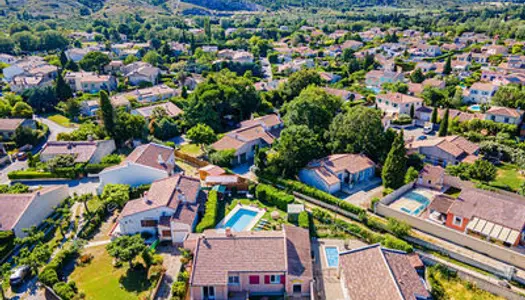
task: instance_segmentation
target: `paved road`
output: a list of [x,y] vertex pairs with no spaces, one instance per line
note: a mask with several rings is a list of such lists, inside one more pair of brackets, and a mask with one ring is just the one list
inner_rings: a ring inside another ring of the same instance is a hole
[[7,174],[12,171],[20,170],[24,169],[28,167],[27,163],[27,159],[26,161],[16,161],[11,164],[0,170],[0,184],[5,184],[9,183],[9,178],[8,180]]
[[50,133],[49,138],[48,136],[48,141],[56,141],[57,139],[57,135],[60,133],[64,132],[68,133],[71,132],[77,128],[64,127],[56,123],[45,118],[37,117],[36,120],[47,125],[49,127]]

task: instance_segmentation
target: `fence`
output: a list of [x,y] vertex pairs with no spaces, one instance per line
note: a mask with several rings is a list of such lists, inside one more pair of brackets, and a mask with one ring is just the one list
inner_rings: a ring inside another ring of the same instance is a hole
[[480,253],[520,268],[525,269],[525,255],[517,252],[485,241],[446,227],[406,214],[396,210],[392,209],[380,202],[376,206],[376,213],[385,217],[392,217],[405,222],[409,224],[413,227],[427,233],[473,250]]
[[196,166],[200,168],[208,165],[209,163],[205,161],[187,154],[182,152],[178,150],[175,150],[174,153],[176,158],[180,159],[192,165]]

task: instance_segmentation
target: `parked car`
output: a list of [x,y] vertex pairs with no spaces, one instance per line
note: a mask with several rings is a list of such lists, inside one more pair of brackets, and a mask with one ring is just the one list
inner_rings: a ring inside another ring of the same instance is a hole
[[13,273],[10,277],[10,282],[11,286],[15,286],[21,284],[24,280],[29,274],[30,273],[30,269],[29,266],[25,265],[22,265],[14,269]]
[[16,156],[17,160],[22,161],[26,159],[27,159],[28,155],[27,152],[18,152]]
[[427,138],[427,136],[423,135],[422,136],[418,136],[417,139],[418,140],[426,140]]
[[426,134],[428,134],[432,132],[433,130],[433,124],[429,122],[426,122],[424,126],[423,132]]

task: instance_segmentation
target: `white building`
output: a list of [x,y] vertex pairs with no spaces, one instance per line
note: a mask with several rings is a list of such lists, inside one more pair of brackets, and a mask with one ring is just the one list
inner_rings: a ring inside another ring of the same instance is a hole
[[376,103],[379,108],[384,111],[391,114],[402,114],[409,115],[412,106],[414,106],[414,112],[423,105],[423,99],[399,93],[394,93],[390,92],[386,94],[380,94],[376,96]]

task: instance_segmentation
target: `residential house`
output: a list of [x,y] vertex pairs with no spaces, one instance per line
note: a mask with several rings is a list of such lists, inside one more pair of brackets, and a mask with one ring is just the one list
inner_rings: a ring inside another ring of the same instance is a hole
[[348,40],[341,44],[340,48],[343,50],[346,49],[350,49],[355,51],[362,47],[363,47],[364,44],[362,42],[353,40]]
[[143,116],[146,120],[149,120],[155,111],[159,109],[165,112],[167,116],[171,118],[175,118],[181,115],[183,112],[180,108],[171,102],[170,103],[169,101],[164,103],[138,108],[131,111],[131,114]]
[[163,84],[147,88],[139,89],[132,91],[115,95],[111,97],[113,101],[123,102],[128,101],[132,99],[137,101],[140,103],[149,103],[158,101],[167,100],[174,97],[178,95],[178,91]]
[[416,65],[415,69],[420,69],[423,73],[427,73],[433,71],[437,71],[438,67],[436,63],[430,62],[418,62]]
[[402,81],[404,77],[402,72],[396,71],[398,72],[386,70],[373,70],[368,72],[365,76],[365,83],[367,87],[380,88],[382,84],[389,83],[394,83]]
[[237,51],[229,49],[223,49],[225,50],[221,50],[217,53],[217,57],[220,59],[226,60],[230,60],[234,62],[243,63],[245,64],[254,62],[254,58],[252,53],[245,51]]
[[77,63],[86,55],[90,52],[92,51],[92,49],[86,48],[72,48],[65,51],[65,54],[68,60],[71,60]]
[[49,80],[39,76],[28,76],[22,75],[14,77],[10,83],[10,87],[12,92],[18,93],[22,93],[24,91],[28,89],[40,87],[49,87],[53,85],[53,81]]
[[420,268],[423,265],[417,254],[407,254],[406,252],[384,248],[379,244],[375,244],[339,253],[339,270],[341,285],[346,299],[379,300],[387,299],[410,300],[428,300],[432,299],[425,283],[424,275],[417,272],[416,268]]
[[34,191],[30,193],[18,194],[0,194],[0,231],[12,231],[17,238],[24,238],[27,234],[23,230],[39,225],[51,215],[56,207],[69,196],[69,189],[67,185],[55,185],[45,187]]
[[4,80],[8,82],[12,81],[15,76],[22,75],[29,75],[29,70],[42,66],[47,65],[47,63],[42,57],[36,56],[29,56],[17,61],[9,66],[3,69],[2,72],[4,76]]
[[451,201],[446,213],[446,217],[445,226],[457,230],[482,236],[491,241],[497,241],[502,243],[507,246],[516,246],[525,243],[525,235],[523,234],[525,227],[525,211],[524,198],[517,195],[498,193],[479,189],[469,188],[464,188],[455,200]]
[[69,85],[73,91],[81,91],[85,93],[90,93],[94,94],[100,92],[101,90],[110,91],[114,91],[117,87],[117,80],[115,76],[109,75],[99,75],[94,72],[87,72],[82,71],[78,72],[67,72],[64,79]]
[[36,129],[36,124],[35,120],[31,119],[16,118],[6,119],[8,118],[3,118],[1,119],[0,120],[0,134],[3,140],[8,140],[12,138],[16,131],[18,127],[26,127],[32,129]]
[[469,141],[463,137],[457,136],[449,136],[445,137],[439,137],[426,140],[418,140],[409,142],[405,145],[409,154],[416,153],[424,156],[424,161],[432,164],[444,166],[458,164],[462,162],[471,163],[478,159],[479,150],[479,146]]
[[114,75],[121,71],[121,70],[124,65],[123,61],[121,60],[112,60],[109,64],[104,67],[104,71],[107,73],[114,74]]
[[425,164],[423,168],[419,173],[417,180],[417,185],[420,186],[440,191],[444,188],[445,184],[444,183],[445,171],[442,167]]
[[7,54],[4,53],[0,53],[0,62],[1,62],[8,65],[14,64],[18,59],[17,57]]
[[494,106],[485,112],[485,119],[500,123],[519,125],[521,124],[523,120],[524,112],[519,109],[515,109],[511,108]]
[[[86,116],[96,116],[98,111],[100,108],[100,101],[98,100],[86,100],[81,103],[81,114],[85,115]],[[117,97],[117,95],[112,97],[111,96],[110,100],[114,108],[123,107],[128,111],[131,106],[131,105],[128,98],[124,97]]]
[[502,45],[492,45],[486,48],[486,53],[489,55],[507,55],[508,53],[508,49],[506,46]]
[[322,80],[330,84],[332,84],[337,82],[343,78],[339,75],[333,73],[325,72],[324,72],[319,73],[319,74]]
[[123,75],[128,78],[128,82],[132,85],[138,85],[143,82],[148,82],[152,84],[157,84],[160,73],[160,69],[149,64],[144,62],[134,62],[121,68]]
[[99,140],[97,141],[50,141],[46,143],[40,153],[40,159],[42,162],[46,162],[60,155],[72,155],[77,163],[100,163],[102,158],[114,152],[116,148],[114,140]]
[[144,184],[149,184],[156,180],[167,178],[174,174],[177,168],[175,162],[174,149],[170,147],[154,143],[150,143],[136,147],[128,157],[118,165],[106,168],[99,173],[100,185],[99,190],[101,190],[105,184],[114,183],[127,184],[131,186],[138,186]]
[[268,296],[309,297],[313,278],[310,239],[308,230],[288,225],[284,225],[281,231],[234,232],[230,230],[222,231],[208,230],[191,241],[187,240],[188,247],[194,250],[194,258],[189,282],[191,299],[200,300],[210,299],[223,300],[231,299],[231,295],[238,295],[243,297]]
[[375,177],[375,171],[376,167],[375,163],[363,154],[334,154],[321,159],[312,161],[304,168],[299,173],[299,179],[304,183],[315,187],[325,192],[332,194],[336,193],[342,190],[344,191],[347,187],[351,188],[355,185],[367,182]]
[[464,90],[463,97],[463,101],[467,103],[489,104],[492,98],[495,94],[498,89],[498,86],[490,83],[486,83],[476,82],[468,89]]
[[276,138],[278,137],[283,126],[283,123],[279,116],[275,114],[271,114],[265,116],[241,122],[241,128],[228,132],[218,141],[211,145],[212,149],[219,151],[233,149],[235,150],[234,164],[242,164],[248,162],[254,157],[256,146],[263,147],[272,145]]
[[423,99],[417,97],[411,96],[404,94],[390,92],[386,94],[380,94],[376,96],[376,103],[379,108],[384,111],[390,114],[401,114],[410,115],[410,111],[412,106],[414,107],[414,111],[423,105]]
[[432,78],[430,78],[425,80],[421,83],[408,83],[409,93],[412,95],[418,95],[422,93],[425,88],[430,87],[440,89],[444,89],[446,85],[444,81]]
[[503,79],[506,75],[506,73],[505,72],[501,72],[488,70],[483,70],[481,76],[480,81],[493,83],[498,80],[503,80]]
[[420,44],[410,51],[412,55],[419,56],[430,57],[434,57],[438,56],[442,54],[440,47],[436,45],[422,44]]
[[188,236],[194,229],[197,223],[199,210],[206,200],[206,194],[202,191],[199,179],[178,174],[174,176],[154,181],[149,189],[141,198],[129,201],[126,203],[119,216],[117,225],[111,233],[111,236],[130,235],[148,232],[157,238],[161,241],[171,241],[171,243],[181,245]]

